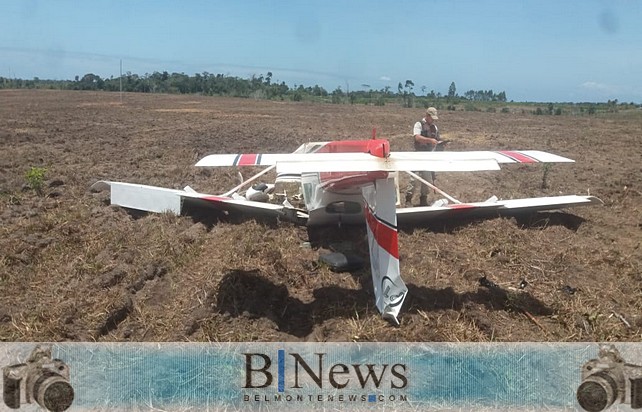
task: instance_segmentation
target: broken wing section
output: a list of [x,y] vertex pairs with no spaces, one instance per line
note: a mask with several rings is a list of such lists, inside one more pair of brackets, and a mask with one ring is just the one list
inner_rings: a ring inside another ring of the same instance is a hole
[[394,178],[376,180],[373,185],[367,186],[362,189],[363,196],[365,203],[365,209],[372,275],[376,306],[384,318],[393,322],[398,325],[399,323],[397,318],[408,290],[400,275],[399,262],[398,236],[396,212],[396,190]]
[[276,217],[290,219],[304,219],[308,216],[296,209],[281,205],[243,200],[238,200],[231,197],[210,195],[199,193],[188,187],[183,190],[179,190],[131,183],[104,181],[98,181],[90,188],[95,191],[110,190],[110,200],[112,204],[127,208],[155,213],[171,212],[178,215],[182,213],[186,205],[190,205],[202,207],[208,207],[220,210],[236,211],[253,216]]
[[560,196],[529,198],[506,200],[498,200],[494,197],[484,202],[452,204],[447,204],[438,201],[441,205],[397,209],[397,216],[399,224],[408,225],[426,223],[439,219],[468,218],[478,218],[559,209],[581,206],[599,205],[603,203],[599,198],[592,196],[567,195]]

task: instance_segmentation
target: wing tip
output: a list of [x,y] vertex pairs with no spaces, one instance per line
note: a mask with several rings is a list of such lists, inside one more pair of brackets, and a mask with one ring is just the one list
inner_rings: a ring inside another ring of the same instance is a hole
[[604,201],[597,197],[596,196],[588,195],[589,196],[584,196],[591,204],[604,205]]
[[102,181],[102,180],[96,182],[90,186],[90,191],[96,193],[101,192],[110,188],[111,186],[111,182],[109,181]]

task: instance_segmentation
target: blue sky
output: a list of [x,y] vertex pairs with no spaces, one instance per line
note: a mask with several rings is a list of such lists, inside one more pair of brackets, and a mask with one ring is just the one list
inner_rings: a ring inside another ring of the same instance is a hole
[[122,0],[71,1],[61,0],[3,0],[0,6],[0,77],[70,79],[90,72],[105,78],[118,77],[122,58],[123,70],[142,75],[156,71],[223,74],[245,77],[273,72],[273,81],[310,86],[317,84],[331,91],[337,87],[354,89],[391,87],[395,91],[399,82],[413,80],[418,95],[424,90],[445,93],[453,80],[460,95],[469,90],[505,91],[509,101],[599,101],[642,102],[642,3],[637,0],[342,0],[214,0],[210,1]]

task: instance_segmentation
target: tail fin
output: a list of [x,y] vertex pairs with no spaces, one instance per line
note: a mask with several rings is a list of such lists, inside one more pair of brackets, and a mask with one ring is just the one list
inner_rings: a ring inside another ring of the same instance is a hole
[[398,232],[396,222],[396,189],[394,178],[376,180],[373,186],[364,187],[362,191],[365,202],[365,213],[367,226],[372,276],[377,308],[382,314],[384,318],[393,322],[398,325],[397,317],[407,293],[407,288],[400,276],[399,265]]

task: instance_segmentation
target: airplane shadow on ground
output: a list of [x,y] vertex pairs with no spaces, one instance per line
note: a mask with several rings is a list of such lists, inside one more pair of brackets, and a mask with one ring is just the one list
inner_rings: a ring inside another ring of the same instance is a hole
[[[350,273],[359,281],[361,288],[357,290],[331,286],[317,288],[313,292],[314,300],[308,303],[290,295],[287,286],[276,284],[256,270],[252,271],[233,270],[225,274],[217,290],[217,311],[235,317],[265,318],[275,323],[280,331],[302,338],[310,334],[315,326],[329,319],[354,317],[355,313],[376,313],[374,293],[367,259],[364,268]],[[510,292],[498,287],[478,287],[477,291],[458,293],[451,287],[439,289],[408,284],[408,294],[399,318],[403,324],[403,314],[441,310],[460,310],[469,306],[482,305],[490,310],[511,311],[525,311],[535,316],[549,315],[554,312],[542,302],[526,292]],[[354,252],[359,255],[368,254],[365,226],[361,225],[336,228],[307,228],[311,246],[334,250],[349,247],[339,252]],[[560,225],[576,231],[585,220],[575,215],[559,212],[538,212],[513,216],[520,227],[526,230]],[[440,227],[426,225],[426,229],[438,232],[453,232],[456,228],[480,221],[479,219],[452,221]]]
[[[355,313],[365,313],[375,311],[372,283],[369,273],[360,276],[361,289],[357,290],[342,288],[337,286],[321,287],[313,291],[314,301],[306,303],[291,295],[285,285],[278,285],[265,277],[258,271],[233,270],[225,274],[219,285],[216,296],[216,308],[219,313],[226,313],[233,317],[265,318],[275,323],[280,331],[302,338],[310,334],[315,326],[329,319],[354,317]],[[426,312],[445,309],[460,310],[470,303],[483,305],[491,310],[525,310],[534,315],[550,315],[552,310],[526,292],[520,293],[518,307],[507,291],[497,288],[480,288],[474,292],[457,293],[450,287],[439,289],[420,287],[410,284],[408,288],[408,295],[400,316],[402,324],[404,313],[416,313],[420,310]]]
[[[229,212],[185,203],[180,216],[187,216],[195,223],[202,223],[209,231],[219,223],[224,222],[238,224],[251,220],[259,222],[273,228],[278,227],[278,221],[275,217],[265,216],[251,216],[242,214],[238,212]],[[126,213],[134,220],[141,219],[154,214],[153,212],[144,211],[123,207]],[[105,202],[106,206],[110,203]]]
[[545,228],[551,226],[562,226],[573,231],[577,231],[584,222],[586,222],[586,219],[576,215],[564,212],[535,212],[537,213],[519,214],[514,215],[519,226],[525,229],[536,229]]
[[461,228],[487,220],[501,218],[514,218],[519,227],[526,230],[531,229],[541,229],[553,226],[561,226],[576,232],[585,221],[587,220],[579,216],[564,212],[549,212],[542,211],[538,212],[506,213],[466,218],[451,218],[440,220],[429,221],[424,224],[412,224],[399,225],[399,230],[407,233],[411,233],[417,229],[423,229],[438,233],[452,233]]
[[[461,218],[453,217],[442,219],[431,220],[424,223],[399,225],[399,230],[404,232],[411,233],[416,229],[423,229],[438,233],[451,233],[463,227],[490,219],[501,218],[515,218],[517,225],[523,229],[541,229],[552,226],[561,226],[576,232],[587,219],[569,213],[556,211],[552,212],[541,211],[539,212],[523,212],[515,213],[505,212],[501,214],[482,215],[477,217]],[[210,231],[218,222],[241,223],[248,220],[254,220],[275,228],[279,225],[278,219],[272,216],[252,216],[236,212],[227,212],[197,205],[185,204],[181,215],[190,216],[194,223],[203,223]],[[364,225],[347,225],[340,227],[322,227],[308,228],[308,236],[313,247],[319,247],[332,248],[332,244],[345,243],[345,239],[354,241],[356,236],[367,242],[365,235],[366,231]],[[126,213],[136,220],[148,216],[149,212],[125,208]],[[110,204],[106,199],[105,204]]]
[[272,216],[255,216],[244,214],[240,212],[219,210],[211,207],[203,207],[202,205],[185,203],[182,210],[181,215],[188,216],[191,218],[194,223],[202,223],[209,230],[219,223],[222,222],[237,224],[252,220],[273,228],[278,227],[278,221],[276,217]]

